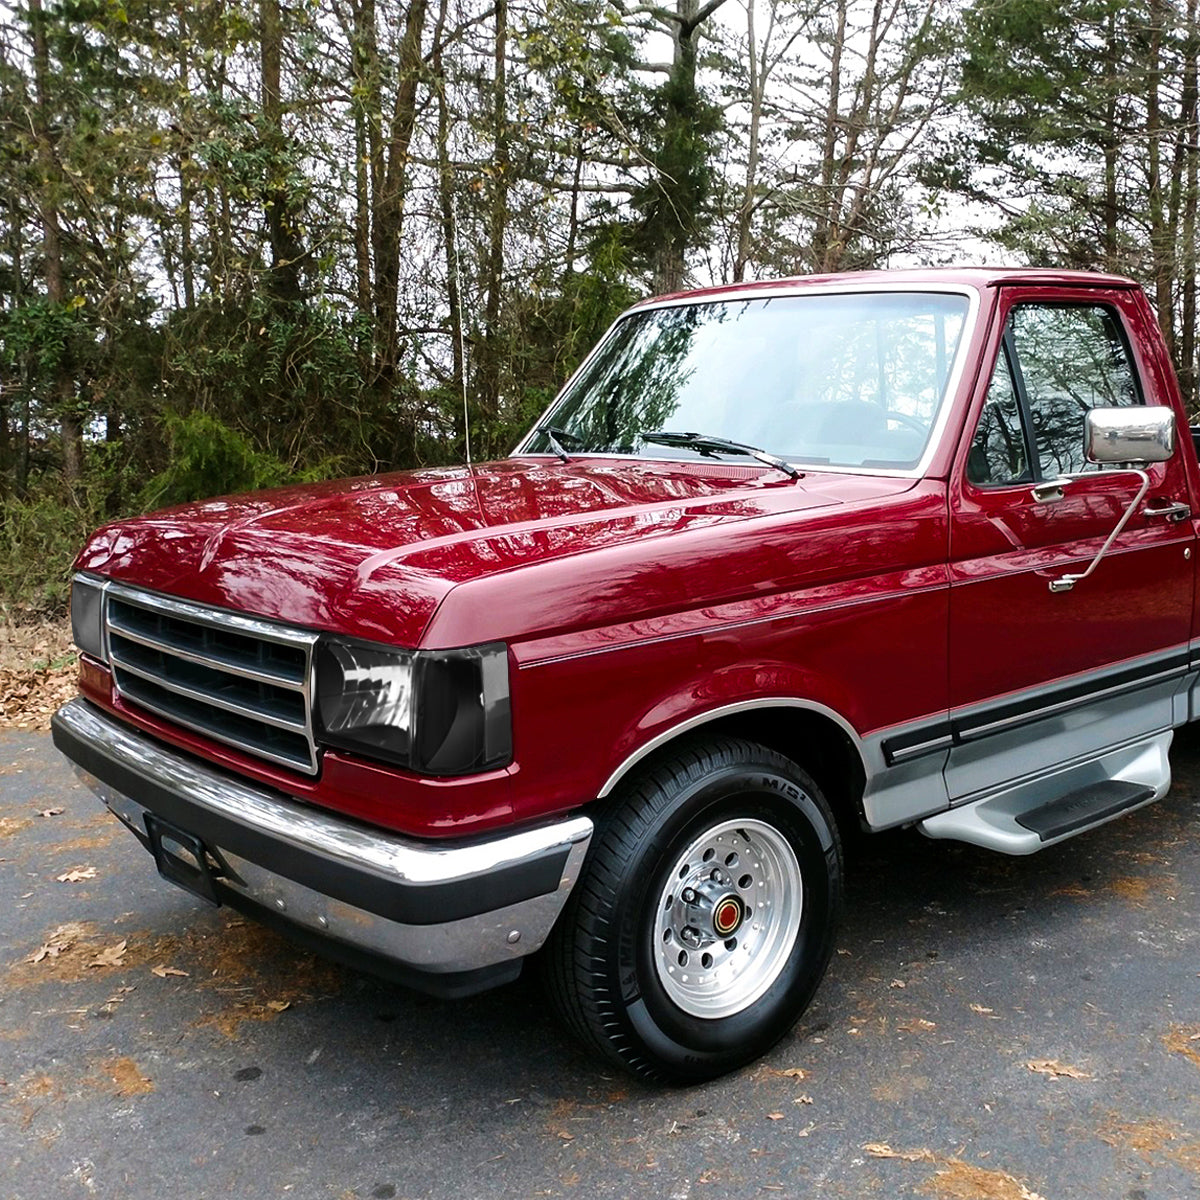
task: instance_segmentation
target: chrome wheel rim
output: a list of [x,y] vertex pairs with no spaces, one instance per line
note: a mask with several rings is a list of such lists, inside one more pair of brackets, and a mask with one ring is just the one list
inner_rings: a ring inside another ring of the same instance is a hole
[[658,897],[652,929],[654,963],[659,981],[670,999],[690,1016],[715,1019],[736,1014],[754,1004],[778,978],[794,948],[803,909],[803,885],[797,856],[787,839],[776,828],[759,820],[732,820],[712,827],[693,840],[673,866]]

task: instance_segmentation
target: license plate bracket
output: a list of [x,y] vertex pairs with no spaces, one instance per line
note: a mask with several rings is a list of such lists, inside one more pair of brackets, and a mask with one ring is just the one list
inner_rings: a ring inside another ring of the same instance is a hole
[[147,812],[145,821],[150,848],[160,876],[217,907],[221,904],[216,890],[214,874],[209,863],[210,853],[202,840]]

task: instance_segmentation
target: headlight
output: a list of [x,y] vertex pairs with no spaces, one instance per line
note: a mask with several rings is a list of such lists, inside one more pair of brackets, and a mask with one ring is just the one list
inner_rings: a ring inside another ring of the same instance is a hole
[[70,602],[73,641],[80,650],[97,659],[105,661],[103,629],[103,601],[106,582],[83,575],[75,575],[72,580]]
[[328,638],[322,640],[317,654],[316,695],[321,739],[326,743],[402,765],[414,771],[434,775],[460,775],[504,765],[512,756],[507,647],[500,643],[446,651],[405,652],[367,643]]

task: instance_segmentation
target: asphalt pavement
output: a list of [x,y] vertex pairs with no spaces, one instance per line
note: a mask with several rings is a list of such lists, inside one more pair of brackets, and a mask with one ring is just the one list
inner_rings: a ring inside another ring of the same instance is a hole
[[319,960],[225,909],[211,909],[159,879],[148,856],[75,779],[44,733],[0,732],[0,1199],[286,1197],[320,1200],[503,1197],[933,1197],[937,1200],[1144,1200],[1200,1194],[1200,730],[1176,737],[1174,790],[1159,804],[1024,860],[899,832],[869,839],[850,858],[847,911],[830,971],[804,1021],[760,1065],[692,1089],[651,1089],[588,1057],[557,1027],[532,978],[463,1002],[435,1001]]

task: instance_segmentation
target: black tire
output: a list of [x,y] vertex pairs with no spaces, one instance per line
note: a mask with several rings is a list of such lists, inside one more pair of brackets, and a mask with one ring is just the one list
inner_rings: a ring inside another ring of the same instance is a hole
[[[842,858],[836,823],[827,802],[812,778],[790,759],[752,742],[723,737],[705,742],[689,741],[630,780],[601,814],[581,876],[547,944],[543,960],[549,996],[568,1026],[590,1047],[644,1079],[692,1084],[724,1074],[758,1058],[787,1033],[808,1005],[827,967],[841,906]],[[769,943],[753,924],[753,906],[743,904],[744,946],[735,937],[707,944],[724,958],[715,975],[677,975],[668,961],[676,938],[681,963],[705,948],[680,939],[717,938],[725,917],[734,915],[739,896],[774,895],[778,889],[781,904],[759,906],[765,930],[777,927]],[[717,871],[697,885],[708,890],[701,898],[687,883],[702,867],[697,847],[752,831],[740,844],[765,876],[776,859],[780,883],[759,894],[749,873],[738,883]],[[688,897],[707,908],[679,908]],[[703,910],[707,925],[691,919]]]

